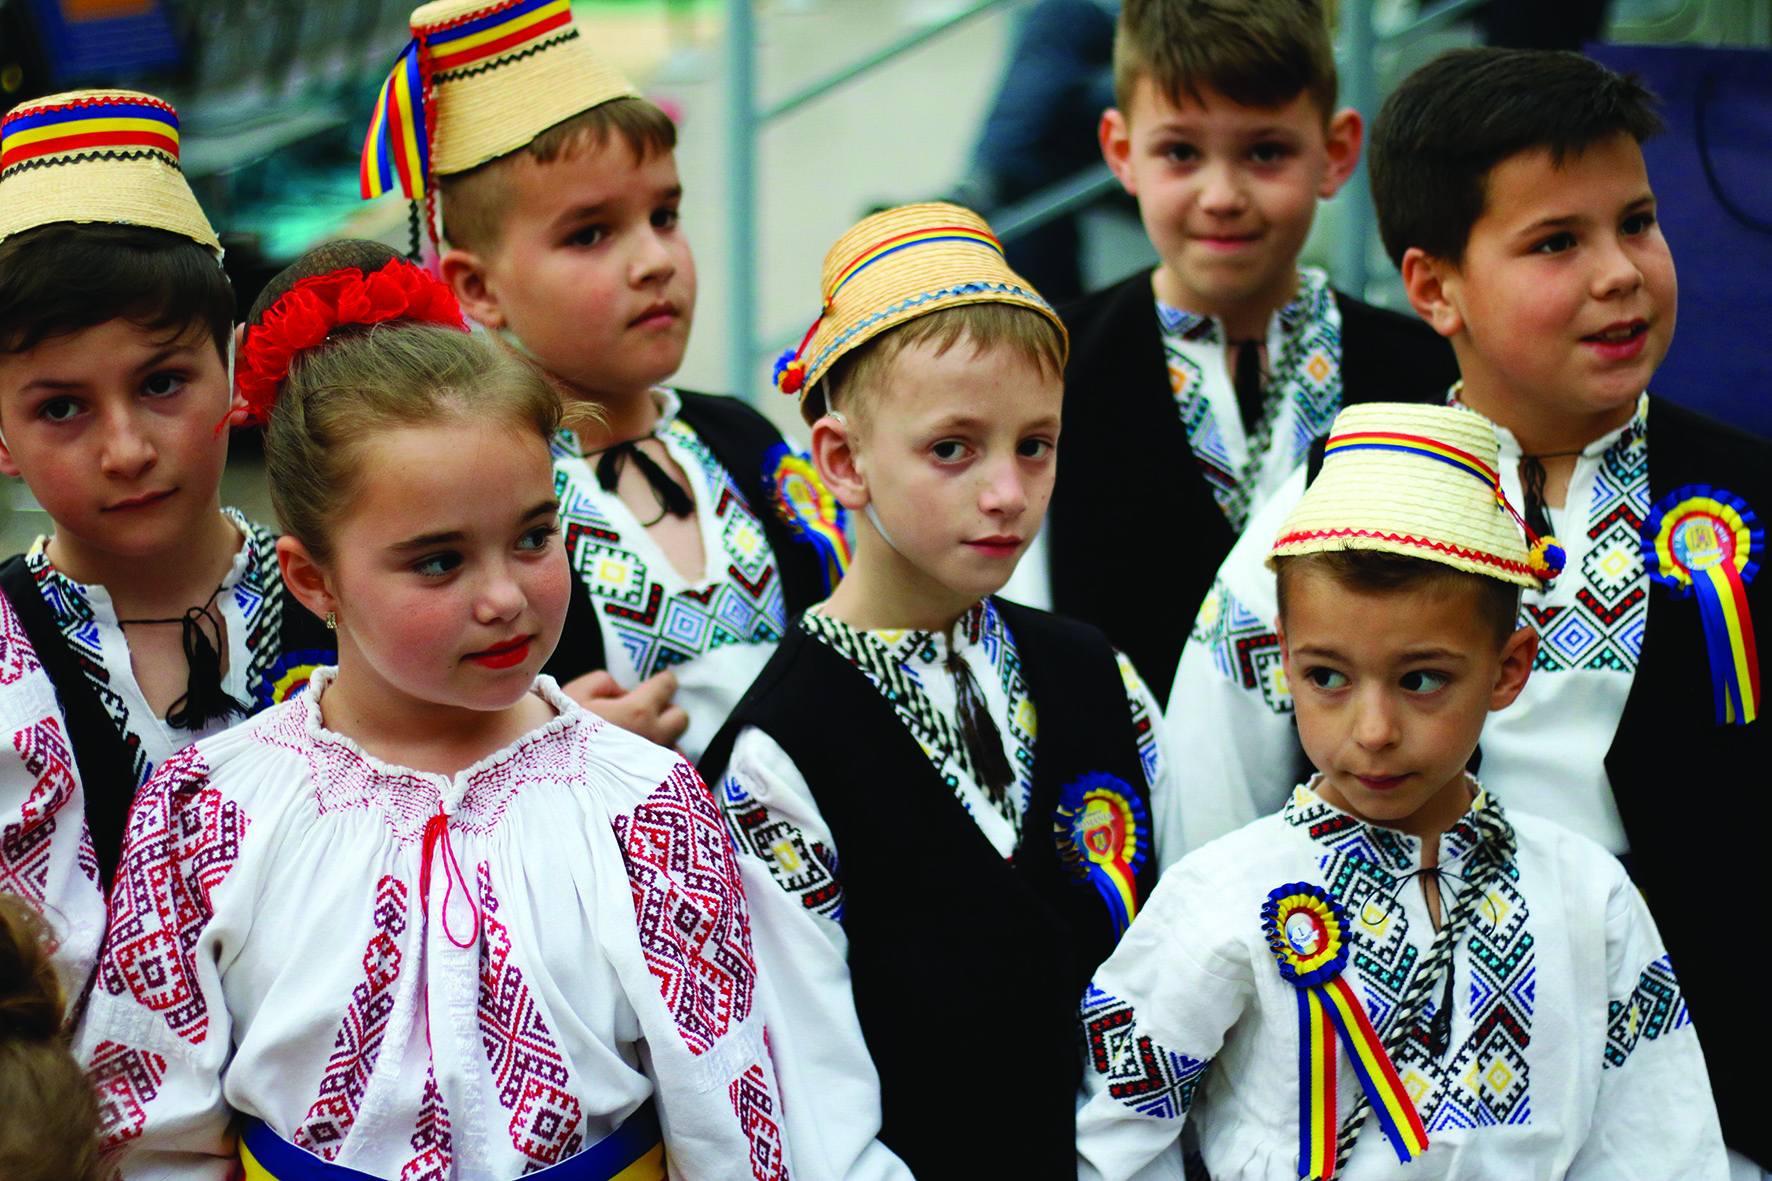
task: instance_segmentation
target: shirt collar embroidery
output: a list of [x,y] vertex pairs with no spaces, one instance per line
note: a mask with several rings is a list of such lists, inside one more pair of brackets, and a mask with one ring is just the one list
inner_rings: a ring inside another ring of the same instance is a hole
[[[1421,869],[1422,841],[1417,837],[1359,819],[1324,800],[1314,789],[1321,777],[1316,775],[1309,783],[1297,786],[1281,811],[1285,821],[1331,853],[1364,860],[1394,876],[1402,877]],[[1475,792],[1470,808],[1440,837],[1439,865],[1447,869],[1467,860],[1478,849],[1498,845],[1505,830],[1511,846],[1511,826],[1501,805],[1472,779]]]

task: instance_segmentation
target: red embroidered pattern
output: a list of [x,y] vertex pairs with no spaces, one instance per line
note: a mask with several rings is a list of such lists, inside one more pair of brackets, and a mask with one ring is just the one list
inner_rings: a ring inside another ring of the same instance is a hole
[[375,933],[369,941],[362,960],[366,979],[354,987],[350,1006],[341,1020],[333,1050],[319,1088],[319,1096],[292,1137],[293,1143],[329,1160],[335,1159],[354,1121],[376,1063],[394,1004],[394,988],[402,964],[398,938],[407,928],[407,885],[393,876],[384,876],[378,883],[372,918]]
[[248,821],[237,805],[208,784],[208,769],[194,745],[165,760],[136,796],[113,889],[109,914],[110,928],[99,970],[102,984],[112,996],[129,992],[137,1002],[162,1015],[174,1033],[195,1045],[205,1041],[208,1022],[207,1004],[196,984],[195,945],[213,913],[211,895],[235,864]]
[[771,1117],[775,1112],[775,1104],[762,1066],[755,1065],[729,1086],[729,1098],[750,1143],[750,1163],[755,1181],[785,1181],[788,1175],[785,1167],[782,1138],[779,1126]]
[[448,1181],[451,1172],[452,1142],[449,1117],[432,1070],[427,1071],[417,1128],[409,1143],[418,1154],[402,1168],[399,1181]]
[[141,1135],[145,1124],[144,1106],[155,1098],[166,1067],[164,1058],[156,1054],[135,1050],[116,1042],[104,1041],[99,1044],[87,1072],[92,1084],[99,1109],[104,1151],[109,1153]]
[[11,685],[41,667],[14,610],[4,594],[0,594],[0,686]]
[[553,1165],[578,1153],[583,1148],[580,1101],[571,1093],[569,1073],[540,1009],[512,958],[508,929],[495,917],[499,904],[491,888],[489,866],[483,861],[476,870],[484,933],[481,952],[479,1022],[485,1048],[501,1104],[513,1113],[508,1127],[514,1145],[530,1162],[526,1172]]
[[691,1052],[699,1056],[750,1012],[756,980],[748,917],[731,839],[705,785],[688,762],[678,761],[667,780],[628,816],[616,817],[614,827],[630,879],[641,946],[665,1002]]
[[1406,534],[1360,529],[1344,528],[1342,529],[1306,531],[1285,534],[1274,541],[1274,548],[1313,540],[1343,538],[1367,538],[1385,540],[1418,548],[1429,549],[1516,574],[1533,574],[1526,565],[1473,549]]
[[51,717],[16,732],[13,740],[24,765],[36,781],[16,821],[0,828],[0,891],[15,894],[40,907],[45,903],[51,850],[57,815],[73,796],[76,783],[72,767],[72,757],[59,720]]

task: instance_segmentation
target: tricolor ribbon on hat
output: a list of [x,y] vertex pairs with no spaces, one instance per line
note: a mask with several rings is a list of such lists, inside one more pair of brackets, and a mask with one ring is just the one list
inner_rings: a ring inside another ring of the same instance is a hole
[[429,188],[431,143],[435,127],[431,84],[436,73],[468,67],[532,42],[571,24],[570,0],[512,0],[448,27],[418,31],[401,55],[379,95],[372,115],[360,165],[361,193],[366,198],[381,196],[397,187],[409,200],[424,196]]
[[61,106],[14,111],[0,124],[0,171],[41,156],[108,149],[146,149],[160,151],[176,162],[179,155],[179,119],[171,105],[144,97],[140,99],[107,99],[82,101]]
[[1466,451],[1424,436],[1392,432],[1365,431],[1332,435],[1325,445],[1325,458],[1350,451],[1375,450],[1398,452],[1432,459],[1468,473],[1491,487],[1498,505],[1520,525],[1527,543],[1528,566],[1532,575],[1547,583],[1559,575],[1566,563],[1566,552],[1553,536],[1539,537],[1507,499],[1501,484],[1499,471]]
[[834,590],[852,560],[852,543],[849,535],[847,510],[822,483],[810,457],[784,441],[771,446],[764,454],[764,487],[778,518],[788,525],[798,539],[814,547],[820,558],[825,575],[827,591]]
[[1745,589],[1758,571],[1765,535],[1754,511],[1738,496],[1710,485],[1686,485],[1654,505],[1641,530],[1644,561],[1651,578],[1670,588],[1677,598],[1696,594],[1710,662],[1717,724],[1746,724],[1757,719],[1760,701],[1760,673],[1754,630]]
[[1350,1061],[1385,1134],[1401,1162],[1408,1163],[1423,1153],[1429,1141],[1420,1119],[1360,1001],[1343,975],[1348,959],[1348,917],[1338,901],[1320,886],[1294,881],[1271,890],[1260,912],[1265,936],[1285,980],[1295,986],[1299,1013],[1299,1065],[1300,1110],[1298,1176],[1326,1181],[1334,1176],[1337,1152],[1336,1102],[1337,1032],[1348,1047]]
[[1122,780],[1108,773],[1089,772],[1064,788],[1053,819],[1059,857],[1079,883],[1093,884],[1107,906],[1118,936],[1123,935],[1137,913],[1139,904],[1136,875],[1146,859],[1150,837],[1148,812],[1142,799]]

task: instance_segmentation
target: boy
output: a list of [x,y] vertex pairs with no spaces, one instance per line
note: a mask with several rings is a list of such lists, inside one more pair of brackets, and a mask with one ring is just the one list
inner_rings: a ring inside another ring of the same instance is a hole
[[59,94],[14,108],[0,126],[0,473],[22,477],[55,529],[0,567],[8,655],[0,685],[12,741],[0,777],[0,888],[21,892],[49,916],[61,940],[56,959],[73,996],[82,988],[103,927],[103,896],[116,865],[130,798],[156,765],[194,740],[227,727],[303,682],[311,665],[331,659],[332,640],[316,618],[284,595],[271,532],[220,506],[219,486],[229,444],[222,425],[234,404],[227,371],[234,295],[219,262],[220,246],[178,168],[178,116],[159,99],[125,90]]
[[[1542,633],[1535,674],[1516,708],[1493,719],[1480,746],[1483,780],[1516,807],[1558,822],[1622,856],[1658,920],[1698,1021],[1727,1143],[1764,1167],[1772,1157],[1757,1039],[1735,1036],[1758,994],[1731,952],[1733,914],[1718,901],[1758,889],[1750,868],[1760,857],[1746,825],[1722,823],[1712,808],[1670,806],[1668,787],[1691,778],[1690,751],[1730,771],[1772,766],[1765,721],[1747,724],[1759,674],[1749,640],[1738,658],[1727,627],[1708,645],[1709,585],[1741,583],[1738,636],[1767,617],[1766,581],[1752,578],[1759,543],[1729,533],[1704,546],[1724,519],[1772,503],[1772,446],[1644,392],[1671,339],[1677,304],[1675,275],[1638,144],[1660,126],[1646,90],[1579,55],[1490,49],[1447,54],[1409,77],[1386,104],[1376,127],[1372,175],[1381,229],[1418,313],[1454,344],[1464,376],[1454,402],[1491,420],[1502,449],[1501,483],[1539,533],[1555,532],[1568,559],[1550,587],[1526,592],[1523,618]],[[1257,574],[1260,560],[1242,542],[1226,563],[1185,655],[1169,713],[1171,742],[1186,742],[1202,776],[1185,819],[1193,846],[1279,806],[1278,783],[1293,782],[1292,693],[1276,665],[1272,593]],[[1282,514],[1298,497],[1304,474],[1266,510]],[[1717,561],[1694,589],[1691,576],[1708,547]]]
[[1248,518],[1300,463],[1344,402],[1433,399],[1457,376],[1449,348],[1417,322],[1331,290],[1323,272],[1296,264],[1320,199],[1333,196],[1356,170],[1363,133],[1359,113],[1336,105],[1337,76],[1323,7],[1314,0],[1128,0],[1121,8],[1115,51],[1116,108],[1104,113],[1099,131],[1103,155],[1134,197],[1161,264],[1063,310],[1074,346],[1066,374],[1067,445],[1050,521],[1050,554],[1036,554],[1008,593],[1095,624],[1126,654],[1165,703],[1192,615]]
[[[1150,696],[1126,662],[1094,629],[993,598],[1039,528],[1053,480],[1066,338],[1055,314],[1003,261],[1000,245],[974,213],[937,202],[885,211],[852,227],[825,257],[823,313],[779,383],[801,395],[820,477],[855,518],[854,564],[830,599],[801,617],[701,762],[734,831],[764,961],[772,960],[781,1013],[770,1015],[773,1043],[786,1080],[836,1031],[860,1027],[879,1074],[820,1092],[818,1108],[789,1133],[818,1135],[835,1174],[873,1172],[869,1154],[891,1150],[915,1176],[1069,1177],[1076,1087],[1075,1010],[1083,985],[1153,885],[1175,792],[1167,762],[1149,739]],[[823,1012],[793,992],[792,979],[853,981],[854,1008]],[[957,1120],[953,1089],[932,1074],[972,1068],[982,1075]],[[931,1054],[932,1037],[956,1048]],[[811,1154],[794,1142],[797,1166]]]
[[[785,632],[787,618],[827,593],[846,549],[840,520],[804,519],[787,491],[802,463],[761,415],[735,399],[663,388],[685,353],[696,293],[694,264],[677,213],[682,193],[674,160],[675,130],[668,117],[584,46],[565,0],[439,0],[412,12],[415,41],[390,84],[396,90],[414,58],[431,95],[428,161],[408,196],[440,195],[447,248],[439,265],[466,312],[551,373],[575,413],[556,442],[557,476],[569,557],[578,576],[566,632],[547,671],[565,683],[592,668],[572,692],[612,721],[697,756]],[[379,109],[364,156],[366,196],[410,175],[397,123]]]
[[1191,854],[1170,871],[1120,947],[1097,974],[1083,1006],[1088,1102],[1077,1123],[1083,1177],[1128,1178],[1171,1147],[1195,1102],[1203,1161],[1213,1177],[1639,1177],[1723,1179],[1728,1175],[1702,1055],[1652,918],[1619,863],[1591,841],[1543,820],[1506,811],[1465,770],[1489,713],[1512,705],[1528,679],[1539,637],[1516,622],[1520,587],[1536,585],[1526,548],[1496,489],[1497,442],[1483,419],[1451,408],[1371,404],[1338,415],[1323,471],[1272,543],[1283,649],[1301,738],[1316,773],[1279,811]]

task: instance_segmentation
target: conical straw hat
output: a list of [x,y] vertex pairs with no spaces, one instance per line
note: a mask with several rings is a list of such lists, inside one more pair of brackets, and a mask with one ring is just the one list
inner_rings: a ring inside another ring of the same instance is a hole
[[1562,553],[1551,538],[1530,546],[1521,520],[1502,494],[1498,478],[1498,446],[1492,425],[1480,415],[1454,407],[1375,403],[1348,407],[1337,416],[1327,443],[1323,469],[1286,521],[1271,550],[1269,562],[1278,557],[1347,550],[1378,550],[1437,562],[1534,589],[1562,568]]
[[1005,262],[1001,245],[982,218],[957,205],[937,202],[901,206],[866,218],[843,235],[826,255],[821,282],[823,311],[797,350],[790,350],[777,361],[775,380],[781,390],[805,397],[839,357],[890,328],[931,312],[966,304],[994,302],[1023,306],[1047,315],[1066,339],[1064,326],[1049,304]]
[[623,75],[592,52],[572,21],[568,0],[437,0],[413,10],[409,21],[414,38],[396,64],[377,101],[363,155],[362,185],[365,198],[398,189],[414,199],[429,191],[433,177],[463,172],[523,147],[545,130],[590,108],[639,93]]
[[63,222],[128,224],[160,229],[184,235],[220,255],[220,244],[179,167],[179,118],[171,105],[144,93],[112,89],[67,92],[20,105],[0,121],[0,240],[38,226]]

